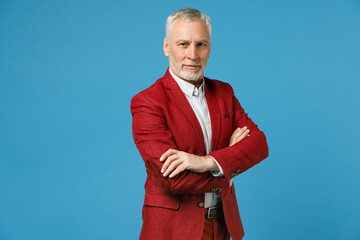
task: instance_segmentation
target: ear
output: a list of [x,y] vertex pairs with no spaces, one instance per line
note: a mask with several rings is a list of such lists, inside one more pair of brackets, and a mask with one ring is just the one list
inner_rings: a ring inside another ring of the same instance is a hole
[[164,53],[167,58],[169,55],[169,45],[167,41],[166,37],[164,38],[163,49]]

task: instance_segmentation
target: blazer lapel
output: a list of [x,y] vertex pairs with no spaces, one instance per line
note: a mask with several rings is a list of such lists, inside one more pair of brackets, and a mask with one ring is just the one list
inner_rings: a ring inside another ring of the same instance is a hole
[[209,82],[210,81],[205,78],[205,95],[209,111],[210,118],[211,122],[212,134],[212,138],[211,151],[216,150],[217,148],[219,138],[220,134],[221,118],[221,114],[217,98],[215,94],[214,90]]
[[163,78],[164,78],[164,82],[167,89],[171,90],[172,98],[176,103],[176,104],[181,110],[185,116],[189,121],[193,127],[199,143],[199,147],[200,147],[202,152],[206,153],[204,138],[200,124],[194,112],[185,95],[180,88],[169,72],[169,70],[167,70],[167,71]]

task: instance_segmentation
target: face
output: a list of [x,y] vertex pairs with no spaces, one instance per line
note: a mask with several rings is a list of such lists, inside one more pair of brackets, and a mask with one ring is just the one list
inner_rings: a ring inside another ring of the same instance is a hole
[[166,57],[169,57],[169,62],[170,68],[174,74],[183,79],[189,81],[202,80],[207,61],[210,56],[210,36],[207,25],[201,20],[185,21],[178,19],[172,23],[168,37],[164,39],[164,44],[163,48]]

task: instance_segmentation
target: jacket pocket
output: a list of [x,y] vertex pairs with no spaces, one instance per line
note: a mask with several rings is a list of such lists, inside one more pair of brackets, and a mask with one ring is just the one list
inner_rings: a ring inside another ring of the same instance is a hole
[[176,210],[179,209],[180,203],[180,199],[176,197],[169,195],[165,195],[153,193],[150,193],[146,192],[145,195],[144,205],[147,206],[158,207]]

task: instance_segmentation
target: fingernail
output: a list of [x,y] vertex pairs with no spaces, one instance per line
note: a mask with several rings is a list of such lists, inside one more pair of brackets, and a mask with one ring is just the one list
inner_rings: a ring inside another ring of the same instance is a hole
[[161,169],[161,173],[165,172],[163,171],[165,170]]

